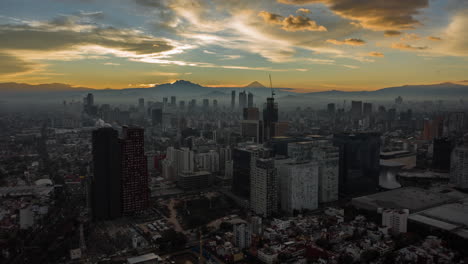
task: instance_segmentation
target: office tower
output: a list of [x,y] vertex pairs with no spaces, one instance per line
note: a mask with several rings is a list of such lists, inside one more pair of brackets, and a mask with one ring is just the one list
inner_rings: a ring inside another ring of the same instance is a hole
[[176,96],[171,96],[170,100],[171,98],[171,102],[170,105],[174,107],[176,106]]
[[93,168],[93,176],[90,187],[90,203],[92,218],[95,220],[110,220],[121,216],[121,150],[117,131],[109,127],[94,130],[92,133],[92,146]]
[[319,139],[320,140],[316,140],[299,142],[289,143],[288,148],[287,155],[296,162],[300,163],[312,161],[317,164],[319,168],[318,171],[319,184],[318,195],[320,203],[332,202],[338,200],[339,158],[339,149],[333,145],[331,141]]
[[196,99],[192,99],[189,103],[189,109],[193,109],[197,106]]
[[399,97],[395,98],[395,104],[399,105],[403,103],[403,98],[401,96],[397,96]]
[[93,106],[94,104],[94,95],[92,93],[88,93],[86,97],[85,98],[85,105],[89,106]]
[[269,97],[268,99],[267,97],[267,102],[264,107],[263,111],[264,133],[264,140],[267,141],[276,135],[274,133],[275,131],[274,123],[278,122],[278,105],[274,102],[274,98],[273,97]]
[[212,105],[213,103],[213,108],[217,108],[218,106],[218,101],[215,99],[213,99]]
[[233,168],[233,177],[232,190],[234,194],[246,200],[250,199],[251,173],[251,169],[255,164],[256,158],[264,158],[269,157],[269,149],[264,148],[262,145],[257,145],[254,144],[250,145],[241,146],[237,147],[232,150]]
[[391,209],[386,209],[382,211],[382,226],[388,227],[391,228],[391,233],[395,235],[397,235],[401,233],[406,233],[407,231],[407,223],[409,214],[409,210],[407,209],[401,209],[397,210]]
[[250,205],[252,210],[255,214],[260,215],[264,217],[268,217],[273,213],[277,211],[278,204],[277,177],[277,170],[274,165],[274,160],[270,158],[265,159],[263,158],[257,158],[254,163],[251,170],[250,193]]
[[251,236],[252,236],[250,228],[246,223],[238,223],[233,225],[234,242],[237,247],[241,249],[244,249],[250,247],[251,243]]
[[249,108],[253,108],[254,106],[253,99],[254,101],[254,96],[253,94],[249,92],[248,95],[248,100],[247,107]]
[[259,120],[260,117],[259,110],[258,108],[250,107],[243,109],[243,119],[246,120]]
[[143,110],[144,112],[145,106],[144,98],[139,98],[138,101],[138,107],[140,111]]
[[292,160],[287,160],[287,163],[283,163],[277,166],[278,168],[280,192],[280,199],[281,209],[289,214],[293,214],[294,210],[301,210],[303,209],[314,210],[318,208],[318,200],[319,174],[318,176],[319,167],[317,163],[297,163]]
[[158,108],[154,109],[153,108],[151,114],[152,124],[153,126],[160,125],[162,125],[163,114],[162,109]]
[[333,103],[329,103],[327,106],[327,110],[328,114],[334,114],[335,112],[335,104]]
[[168,102],[168,98],[167,97],[163,97],[163,105],[166,106],[167,106]]
[[345,197],[353,197],[364,194],[376,192],[378,187],[380,162],[380,134],[376,133],[357,133],[353,134],[349,133],[334,134],[334,145],[339,147],[339,195]]
[[235,102],[236,92],[233,90],[232,89],[231,96],[231,109],[235,109]]
[[136,127],[128,127],[124,126],[122,131],[121,148],[122,185],[122,213],[125,215],[131,215],[143,211],[149,207],[149,198],[150,194],[148,184],[148,180],[147,159],[144,152],[144,129]]
[[362,101],[352,101],[351,108],[351,115],[354,117],[360,117],[362,114]]
[[436,171],[445,172],[449,172],[450,168],[450,160],[453,147],[452,141],[448,138],[434,138],[433,143],[433,150],[432,169]]
[[448,132],[455,135],[461,135],[461,134],[465,129],[467,123],[466,116],[464,112],[450,112],[448,118]]
[[451,156],[450,179],[450,183],[454,184],[458,188],[468,190],[468,141],[465,139],[464,145],[458,146],[453,150]]
[[263,141],[263,125],[262,121],[258,120],[242,120],[241,123],[241,137],[244,139],[249,140],[256,143],[262,143]]
[[247,95],[245,91],[243,91],[239,93],[239,107],[241,110],[244,109],[247,105]]
[[182,110],[186,109],[185,108],[185,101],[181,100],[180,102],[179,100],[179,108]]
[[203,108],[208,109],[209,107],[209,99],[203,99]]
[[364,103],[363,106],[363,114],[366,116],[370,116],[372,113],[372,103]]
[[91,115],[96,115],[97,113],[97,108],[98,107],[94,106],[94,96],[92,93],[88,93],[86,97],[83,98],[83,110],[86,114]]

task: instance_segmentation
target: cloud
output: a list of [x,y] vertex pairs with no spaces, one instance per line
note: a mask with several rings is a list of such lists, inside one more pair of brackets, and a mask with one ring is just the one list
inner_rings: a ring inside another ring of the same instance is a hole
[[216,54],[216,52],[209,51],[207,50],[203,50],[203,53],[208,54]]
[[121,65],[118,63],[106,62],[107,63],[103,63],[103,65],[113,66],[117,66]]
[[315,64],[331,65],[335,64],[335,60],[329,59],[321,59],[309,58],[311,59],[307,59],[307,61],[312,63]]
[[375,57],[384,57],[384,54],[380,52],[376,52],[375,51],[368,53],[368,56]]
[[418,34],[412,33],[408,34],[408,33],[403,36],[405,37],[399,38],[403,41],[413,41],[421,39],[421,38]]
[[384,36],[386,37],[390,37],[399,36],[403,33],[402,32],[394,30],[385,30],[384,32]]
[[442,39],[442,38],[434,36],[428,36],[427,39],[434,41],[441,41]]
[[296,10],[296,13],[301,14],[308,14],[312,12],[308,9],[306,8],[298,8],[300,9]]
[[344,67],[351,69],[356,69],[361,68],[359,66],[351,65],[341,65]]
[[328,39],[326,42],[336,45],[345,45],[356,46],[360,46],[365,45],[366,42],[364,40],[353,38],[348,38],[350,39],[346,39],[343,41],[332,39]]
[[449,25],[446,29],[444,33],[444,41],[439,45],[441,45],[438,51],[444,54],[456,56],[468,56],[468,32],[466,29],[466,25],[468,25],[468,16],[466,16],[468,8],[460,11],[453,16]]
[[336,14],[342,17],[359,22],[360,25],[365,28],[378,31],[391,30],[400,30],[411,29],[421,24],[415,17],[419,12],[420,9],[425,8],[429,6],[429,0],[413,0],[409,1],[403,0],[397,0],[393,1],[385,0],[362,0],[358,1],[352,0],[276,0],[279,2],[285,4],[291,4],[300,5],[317,3],[321,3],[326,5]]
[[23,60],[22,59],[12,55],[4,53],[0,53],[0,76],[8,75],[12,75],[23,74],[28,73],[34,70],[37,65],[34,63]]
[[264,21],[270,24],[274,24],[281,25],[283,30],[292,32],[299,31],[328,31],[324,26],[319,25],[314,21],[306,17],[300,15],[296,16],[291,15],[287,17],[283,17],[283,16],[265,11],[262,11],[257,14],[264,19]]
[[429,48],[426,46],[413,46],[408,44],[402,43],[393,43],[391,47],[394,49],[405,50],[414,50],[412,51],[425,50]]

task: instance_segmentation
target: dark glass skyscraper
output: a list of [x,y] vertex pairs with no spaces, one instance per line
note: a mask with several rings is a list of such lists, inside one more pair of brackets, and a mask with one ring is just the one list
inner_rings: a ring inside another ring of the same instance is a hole
[[376,133],[343,133],[334,135],[334,145],[339,147],[339,194],[343,197],[353,197],[369,193],[376,192],[378,187],[380,167],[380,134]]
[[247,107],[249,108],[253,108],[254,103],[253,105],[254,96],[253,94],[249,92],[248,95],[248,102]]
[[90,187],[91,209],[93,219],[98,220],[109,220],[121,216],[121,168],[120,164],[121,156],[119,140],[117,131],[111,128],[101,128],[92,132],[92,149],[94,172]]

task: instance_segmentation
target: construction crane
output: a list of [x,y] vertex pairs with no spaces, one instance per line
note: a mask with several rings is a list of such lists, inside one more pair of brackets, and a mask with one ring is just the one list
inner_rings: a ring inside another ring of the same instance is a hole
[[272,85],[271,74],[269,74],[270,85],[272,98],[274,98],[275,93],[274,92]]

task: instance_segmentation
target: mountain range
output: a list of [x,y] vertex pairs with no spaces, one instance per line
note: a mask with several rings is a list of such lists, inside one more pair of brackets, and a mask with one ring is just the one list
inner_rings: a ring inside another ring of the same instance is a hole
[[[86,87],[76,87],[66,84],[55,83],[34,85],[22,83],[0,83],[0,95],[6,100],[33,97],[41,97],[47,95],[47,99],[54,99],[59,98],[80,100],[86,93],[91,92],[98,98],[102,97],[103,100],[132,101],[136,101],[135,97],[141,97],[150,100],[159,100],[163,97],[177,96],[178,99],[199,99],[203,98],[218,99],[222,101],[229,101],[232,89],[237,92],[244,91],[252,92],[256,98],[264,98],[271,95],[271,89],[266,87],[259,82],[255,81],[243,87],[207,87],[184,80],[179,80],[175,82],[157,85],[153,87],[145,88],[105,89],[94,89]],[[293,88],[274,88],[276,96],[279,100],[291,102],[318,99],[341,100],[349,99],[378,100],[392,98],[399,96],[406,98],[426,100],[443,99],[447,100],[450,99],[457,100],[461,98],[468,98],[468,85],[464,85],[452,83],[439,83],[441,84],[423,85],[407,85],[394,87],[390,87],[372,91],[342,91],[336,90],[302,93],[295,92]]]

